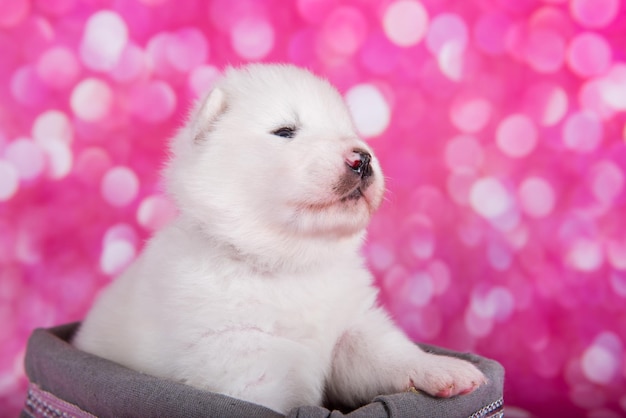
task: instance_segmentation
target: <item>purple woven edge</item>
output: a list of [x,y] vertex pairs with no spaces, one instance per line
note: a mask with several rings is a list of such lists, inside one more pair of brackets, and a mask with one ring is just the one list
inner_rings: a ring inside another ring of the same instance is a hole
[[63,400],[58,398],[52,394],[43,390],[35,384],[30,383],[28,389],[27,397],[25,403],[24,412],[28,413],[30,416],[46,418],[54,417],[63,418],[97,418],[93,415],[84,411],[78,407]]

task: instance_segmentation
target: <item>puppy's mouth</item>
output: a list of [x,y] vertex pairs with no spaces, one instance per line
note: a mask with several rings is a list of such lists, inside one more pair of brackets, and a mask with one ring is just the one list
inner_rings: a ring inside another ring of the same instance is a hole
[[345,202],[353,200],[357,200],[363,197],[364,197],[363,192],[360,185],[345,195],[340,198],[340,202]]
[[325,210],[332,207],[344,210],[348,210],[356,205],[365,205],[369,212],[373,212],[378,205],[377,200],[377,193],[370,190],[375,189],[375,177],[371,168],[367,168],[366,176],[360,172],[356,173],[352,167],[341,174],[332,186],[332,194],[326,199],[314,202],[307,202],[304,206],[309,210],[317,212]]
[[354,200],[358,200],[363,197],[364,197],[363,192],[362,186],[360,185],[353,190],[344,195],[340,198],[339,199],[340,202],[346,202]]
[[367,187],[368,186],[359,181],[357,184],[352,184],[350,188],[344,188],[340,191],[338,187],[333,187],[333,192],[336,197],[324,201],[312,202],[308,202],[304,205],[300,207],[305,207],[309,210],[316,212],[322,211],[334,207],[338,207],[353,204],[361,200],[369,206],[370,203],[365,193],[364,193]]
[[353,172],[347,171],[341,175],[333,187],[333,191],[340,202],[345,202],[358,200],[362,198],[367,198],[366,193],[367,189],[373,184],[373,177],[371,174],[367,176],[355,176]]

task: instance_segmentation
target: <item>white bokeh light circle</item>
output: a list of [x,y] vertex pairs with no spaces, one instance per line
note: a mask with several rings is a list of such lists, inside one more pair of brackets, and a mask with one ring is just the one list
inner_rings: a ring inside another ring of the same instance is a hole
[[122,207],[131,203],[137,196],[139,189],[139,181],[137,175],[130,168],[122,166],[118,166],[110,169],[106,172],[102,179],[101,186],[101,193],[106,202],[115,207]]
[[274,29],[270,23],[264,19],[260,18],[245,18],[236,23],[231,31],[231,44],[237,55],[247,60],[253,61],[262,59],[271,51],[274,45]]
[[19,189],[19,174],[17,170],[11,163],[6,161],[0,160],[0,201],[6,201],[12,198]]
[[504,215],[511,209],[513,202],[510,193],[501,181],[494,177],[485,177],[476,181],[472,186],[470,192],[470,203],[473,209],[479,214],[488,219],[493,219]]
[[496,142],[500,150],[506,155],[512,158],[521,158],[526,156],[532,152],[537,144],[538,136],[537,130],[531,119],[522,114],[514,114],[505,118],[498,126],[496,132]]
[[518,196],[521,208],[527,215],[533,218],[542,218],[552,213],[556,202],[556,198],[554,190],[548,181],[540,177],[529,177],[522,182],[518,190]]
[[114,95],[111,89],[107,83],[99,79],[93,78],[87,78],[80,82],[73,90],[70,97],[70,106],[74,114],[79,118],[87,122],[97,122],[103,120],[110,114],[114,99]]
[[391,111],[389,105],[378,88],[371,84],[359,84],[348,90],[345,96],[345,99],[350,110],[357,129],[362,136],[367,137],[373,137],[382,134],[387,128],[389,124],[391,116]]
[[81,42],[79,50],[81,59],[85,66],[95,71],[107,71],[111,70],[115,67],[121,56],[128,41],[128,29],[125,22],[120,15],[113,11],[107,10],[103,10],[95,13],[87,20],[84,33]]
[[420,2],[412,0],[401,0],[390,4],[386,10],[383,19],[383,26],[386,36],[395,44],[402,47],[406,47],[415,45],[421,41],[426,32],[428,24],[428,14],[425,8]]

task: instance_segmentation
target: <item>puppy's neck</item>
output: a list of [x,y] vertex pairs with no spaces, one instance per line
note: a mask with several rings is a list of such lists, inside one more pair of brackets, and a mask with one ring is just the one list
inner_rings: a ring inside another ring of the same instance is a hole
[[229,260],[254,274],[268,276],[287,273],[296,274],[327,266],[338,262],[352,262],[360,260],[359,250],[363,234],[345,238],[297,237],[292,237],[281,235],[275,235],[262,241],[255,241],[255,245],[242,246],[227,236],[216,235],[211,229],[201,222],[181,215],[176,222],[181,230],[192,239],[200,241],[202,249],[208,257],[224,260]]

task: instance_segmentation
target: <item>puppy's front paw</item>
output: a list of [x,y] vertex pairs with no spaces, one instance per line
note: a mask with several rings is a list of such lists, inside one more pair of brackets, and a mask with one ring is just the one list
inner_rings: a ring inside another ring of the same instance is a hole
[[414,387],[436,397],[449,397],[461,394],[468,394],[481,385],[487,382],[486,378],[480,370],[471,363],[467,361],[452,357],[440,355],[428,355],[427,360],[418,365],[410,374],[410,389]]

